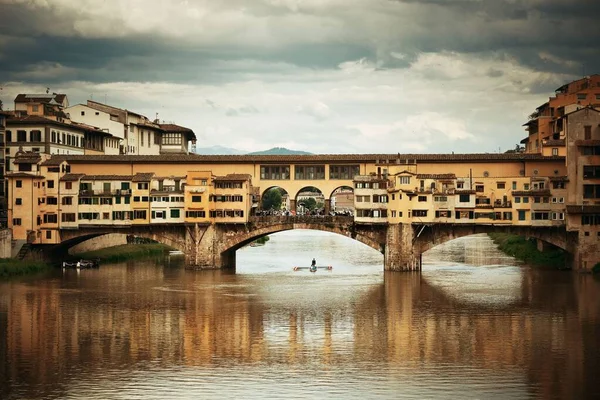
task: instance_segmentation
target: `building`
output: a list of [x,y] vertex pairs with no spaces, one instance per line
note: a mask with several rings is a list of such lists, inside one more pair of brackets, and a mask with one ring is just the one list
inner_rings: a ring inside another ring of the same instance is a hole
[[64,111],[69,105],[67,94],[47,93],[45,94],[18,94],[14,101],[14,110],[17,115],[26,115],[44,117],[60,122],[64,122],[68,118]]
[[600,75],[595,74],[566,84],[556,89],[555,96],[549,98],[548,102],[541,105],[529,116],[529,120],[524,125],[529,136],[520,142],[525,145],[525,151],[529,153],[542,153],[546,155],[555,155],[564,156],[566,151],[565,146],[565,131],[566,123],[565,116],[583,107],[600,107]]
[[77,122],[97,127],[115,137],[120,139],[120,143],[117,149],[107,146],[106,154],[151,155],[156,155],[168,153],[182,153],[187,154],[189,150],[189,142],[195,143],[196,139],[194,132],[188,128],[173,124],[160,124],[156,121],[152,121],[145,116],[131,111],[88,100],[86,104],[79,104],[69,107],[65,110],[70,119]]
[[10,113],[0,111],[0,228],[5,228],[7,225],[6,190],[5,171],[5,166],[6,166],[4,158],[6,153],[5,148],[6,121]]

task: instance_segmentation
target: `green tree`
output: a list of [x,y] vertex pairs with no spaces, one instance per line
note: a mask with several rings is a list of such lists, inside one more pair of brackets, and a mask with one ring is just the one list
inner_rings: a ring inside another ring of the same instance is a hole
[[266,210],[273,209],[278,210],[281,208],[282,200],[282,196],[280,190],[277,188],[273,188],[264,193],[262,200],[262,209]]
[[309,197],[303,200],[304,207],[312,211],[313,210],[316,208],[317,208],[317,204],[316,200],[312,197]]
[[0,111],[4,110],[3,109],[3,103],[1,99],[0,101]]

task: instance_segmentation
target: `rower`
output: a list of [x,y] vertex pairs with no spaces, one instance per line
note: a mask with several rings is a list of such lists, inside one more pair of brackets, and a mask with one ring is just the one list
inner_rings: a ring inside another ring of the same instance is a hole
[[313,257],[311,265],[312,267],[316,266],[316,259],[314,258]]

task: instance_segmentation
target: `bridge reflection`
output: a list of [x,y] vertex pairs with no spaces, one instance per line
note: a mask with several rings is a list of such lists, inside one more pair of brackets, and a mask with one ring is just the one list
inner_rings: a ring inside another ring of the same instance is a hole
[[[522,282],[520,300],[515,304],[483,307],[458,301],[424,280],[419,273],[385,273],[384,281],[354,288],[334,287],[331,291],[352,291],[351,299],[331,296],[329,302],[313,301],[310,288],[296,286],[283,279],[279,292],[262,285],[255,278],[216,271],[197,273],[178,269],[106,267],[79,280],[73,275],[41,282],[35,286],[15,284],[0,305],[0,330],[6,334],[1,338],[2,374],[10,380],[26,380],[35,385],[68,385],[73,376],[102,373],[103,369],[126,368],[135,364],[157,360],[166,365],[210,366],[220,362],[309,364],[317,361],[326,365],[360,365],[367,360],[384,360],[389,366],[433,364],[456,366],[477,364],[478,368],[501,372],[509,368],[524,369],[529,380],[540,389],[539,397],[575,398],[588,384],[590,359],[580,349],[597,347],[593,327],[600,323],[600,293],[584,276],[573,277],[569,285],[555,285],[546,272],[529,271]],[[306,293],[301,299],[288,293],[293,290]]]

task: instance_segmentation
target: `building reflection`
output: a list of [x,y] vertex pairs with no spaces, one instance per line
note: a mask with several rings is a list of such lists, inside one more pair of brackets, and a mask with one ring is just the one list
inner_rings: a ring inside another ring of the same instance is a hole
[[296,303],[291,300],[270,301],[272,287],[261,286],[259,281],[218,271],[196,272],[152,266],[142,268],[131,266],[102,267],[99,271],[68,272],[63,276],[30,285],[26,283],[7,284],[10,295],[0,297],[0,329],[5,333],[0,341],[0,371],[7,379],[2,382],[2,392],[9,393],[8,381],[29,382],[32,387],[48,385],[58,390],[73,378],[88,374],[101,374],[104,369],[134,369],[176,365],[201,366],[269,363],[305,366],[315,364],[324,369],[350,365],[374,365],[371,361],[384,362],[400,375],[414,367],[436,364],[456,368],[468,365],[497,374],[510,370],[522,371],[539,397],[573,398],[593,390],[591,374],[599,368],[597,335],[600,304],[599,283],[588,276],[558,277],[547,271],[529,271],[523,274],[520,299],[513,304],[465,303],[448,294],[446,289],[429,284],[420,273],[385,273],[383,282],[353,289],[351,300],[333,297],[329,303]]

